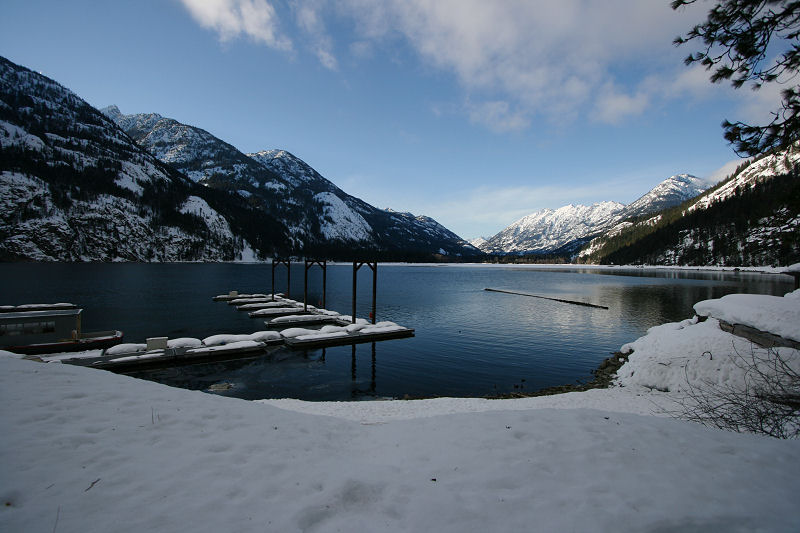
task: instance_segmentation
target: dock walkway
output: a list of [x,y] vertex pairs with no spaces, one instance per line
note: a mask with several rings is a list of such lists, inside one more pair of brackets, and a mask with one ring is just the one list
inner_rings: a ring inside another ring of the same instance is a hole
[[[121,344],[102,351],[98,350],[71,357],[40,357],[44,361],[60,361],[64,363],[123,372],[258,357],[272,349],[283,346],[301,350],[374,342],[413,337],[415,333],[413,329],[385,321],[372,324],[364,319],[356,319],[331,311],[300,303],[277,294],[241,294],[233,290],[227,295],[214,296],[212,300],[229,303],[241,311],[247,311],[252,318],[262,318],[267,329],[247,335],[213,335],[202,340],[185,338],[165,340],[167,348],[149,349],[146,344]],[[318,329],[309,329],[314,326],[322,326]]]

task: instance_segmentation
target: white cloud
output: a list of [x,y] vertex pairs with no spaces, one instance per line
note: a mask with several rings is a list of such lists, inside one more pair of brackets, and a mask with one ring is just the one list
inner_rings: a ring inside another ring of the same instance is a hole
[[690,28],[693,21],[686,12],[672,12],[667,2],[643,2],[639,0],[564,0],[548,3],[513,0],[494,2],[475,0],[347,0],[341,10],[357,20],[356,26],[362,39],[381,40],[401,39],[431,65],[453,73],[464,88],[471,103],[466,109],[471,119],[496,131],[513,131],[538,116],[557,122],[569,121],[587,112],[599,121],[614,122],[644,112],[651,101],[650,95],[639,87],[646,73],[627,73],[624,80],[618,71],[630,61],[661,66],[666,62],[679,70],[682,52],[673,52],[672,37]]
[[292,50],[291,40],[279,32],[277,18],[274,7],[265,0],[180,0],[195,20],[202,26],[216,31],[221,41],[225,42],[243,35],[255,41],[280,50]]
[[625,118],[638,115],[644,112],[649,103],[650,98],[646,92],[640,91],[633,95],[624,94],[612,83],[608,81],[599,92],[595,102],[595,108],[592,114],[593,118],[598,121],[609,124],[617,124],[624,120]]
[[295,4],[295,15],[298,27],[306,33],[309,43],[309,47],[322,65],[330,70],[338,70],[338,62],[333,53],[333,43],[331,38],[327,32],[323,22],[320,10],[323,7],[319,1]]
[[470,120],[474,123],[482,124],[486,126],[491,130],[499,133],[515,131],[520,131],[527,128],[530,124],[529,119],[523,113],[511,110],[509,103],[505,101],[490,101],[473,104],[468,102],[466,106],[469,112]]
[[[496,132],[520,131],[543,119],[558,125],[585,116],[614,125],[643,113],[661,97],[698,90],[709,83],[694,70],[686,71],[679,60],[687,51],[673,49],[673,36],[684,33],[706,13],[701,9],[671,10],[666,0],[560,0],[556,2],[461,0],[292,0],[288,3],[303,44],[330,71],[340,68],[335,52],[336,44],[356,58],[370,57],[376,50],[390,50],[397,45],[411,48],[427,65],[451,73],[463,89],[461,111],[473,122]],[[202,26],[215,30],[223,42],[243,35],[274,48],[290,50],[294,43],[279,30],[278,18],[270,0],[180,0]],[[664,70],[665,65],[678,76],[660,87],[646,83],[651,72]],[[328,27],[337,27],[337,33],[330,33]]]

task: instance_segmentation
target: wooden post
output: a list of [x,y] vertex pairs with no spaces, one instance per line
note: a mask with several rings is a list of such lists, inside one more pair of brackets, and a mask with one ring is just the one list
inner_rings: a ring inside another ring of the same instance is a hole
[[303,300],[304,308],[303,306],[304,312],[307,312],[307,302],[308,280],[308,276],[309,262],[306,258],[304,261],[304,295]]
[[307,302],[308,280],[308,270],[316,264],[322,268],[323,274],[323,292],[322,307],[326,309],[326,280],[327,260],[311,260],[305,259],[305,267],[304,290],[304,311],[307,311]]
[[376,305],[377,283],[377,262],[375,262],[373,267],[371,264],[370,267],[373,272],[373,285],[372,290],[373,288],[372,301],[372,323],[375,324],[376,322]]
[[272,263],[272,274],[271,279],[272,277],[271,290],[271,295],[272,301],[275,301],[275,276],[276,260],[277,259],[273,258]]
[[356,319],[356,284],[358,280],[358,269],[365,265],[367,265],[372,272],[372,314],[372,323],[375,324],[375,315],[377,311],[376,306],[378,296],[378,262],[376,261],[373,263],[367,261],[360,263],[356,261],[353,261],[353,322],[355,325]]
[[356,323],[356,311],[357,277],[357,272],[359,267],[358,263],[354,261],[353,264],[353,271],[352,294],[352,316],[351,314],[352,323]]
[[355,324],[356,316],[356,296],[357,272],[361,266],[366,265],[373,271],[373,284],[372,305],[371,320],[374,325],[376,322],[376,305],[377,283],[377,270],[378,262],[361,262],[361,263],[354,261],[353,264],[353,291],[352,314],[352,320]]
[[287,268],[287,286],[286,297],[289,298],[290,296],[291,272],[291,257],[285,260],[277,258],[273,258],[272,265],[272,299],[274,302],[275,288],[275,270],[277,265],[281,264],[285,264]]

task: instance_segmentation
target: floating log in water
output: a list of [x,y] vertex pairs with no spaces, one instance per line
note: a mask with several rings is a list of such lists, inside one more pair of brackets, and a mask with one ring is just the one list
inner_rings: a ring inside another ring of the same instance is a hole
[[526,293],[504,290],[489,288],[484,288],[485,291],[495,292],[532,297],[564,303],[596,308],[604,309],[608,310],[608,307],[583,302],[560,299],[548,297]]

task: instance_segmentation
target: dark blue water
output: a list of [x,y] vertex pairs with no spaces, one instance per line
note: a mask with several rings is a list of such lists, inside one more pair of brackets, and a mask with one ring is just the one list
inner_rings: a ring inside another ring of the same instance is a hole
[[[203,390],[216,383],[230,383],[232,388],[220,394],[249,399],[290,397],[311,400],[343,400],[385,397],[478,396],[539,389],[589,379],[591,371],[614,350],[644,334],[650,326],[692,317],[694,302],[731,293],[759,293],[781,295],[793,289],[791,277],[760,274],[650,270],[541,269],[505,266],[420,266],[380,265],[378,271],[377,320],[390,320],[416,330],[415,338],[368,344],[302,352],[279,347],[262,357],[234,362],[192,366],[134,375],[177,386]],[[83,307],[83,330],[123,329],[126,342],[142,342],[149,336],[204,337],[219,333],[249,333],[263,329],[263,323],[223,303],[213,302],[211,297],[234,289],[240,292],[270,292],[272,265],[212,264],[0,264],[0,305],[70,301]],[[327,273],[327,307],[347,315],[352,311],[352,265],[329,265]],[[367,317],[371,306],[372,272],[363,266],[358,275],[358,316]],[[520,296],[483,291],[486,286],[608,306],[608,311]],[[321,268],[309,270],[309,303],[317,305],[322,301]],[[292,267],[291,297],[303,300],[303,264]],[[286,292],[286,267],[276,269],[276,290]]]

